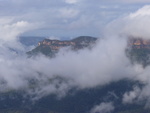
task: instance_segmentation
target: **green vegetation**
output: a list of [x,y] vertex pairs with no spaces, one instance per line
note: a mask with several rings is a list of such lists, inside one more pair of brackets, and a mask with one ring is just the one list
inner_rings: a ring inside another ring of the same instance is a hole
[[[67,95],[61,99],[58,99],[56,95],[47,95],[47,96],[40,99],[33,103],[31,102],[30,97],[31,96],[27,96],[27,98],[24,98],[24,92],[15,92],[11,91],[4,94],[0,94],[0,113],[86,113],[90,111],[93,107],[93,106],[98,105],[102,102],[113,102],[114,106],[116,107],[113,113],[150,113],[150,109],[144,109],[145,104],[143,103],[145,102],[136,104],[136,103],[127,105],[123,104],[121,99],[122,99],[124,93],[133,90],[133,86],[138,85],[136,86],[143,87],[143,84],[142,84],[137,81],[132,81],[125,79],[117,82],[113,82],[104,86],[100,86],[95,88],[91,88],[82,90],[79,90],[75,88],[70,89]],[[143,65],[144,67],[150,64],[149,55],[150,57],[150,49],[144,48],[131,48],[126,50],[126,54],[133,64],[138,63]],[[50,46],[40,45],[31,51],[27,53],[30,55],[36,55],[40,53],[41,53],[47,56],[53,56],[56,51],[51,50]],[[71,40],[78,43],[76,48],[82,48],[83,46],[81,42],[83,41],[88,43],[93,42],[94,42],[98,39],[95,38],[87,37],[78,37],[78,38]],[[30,81],[30,88],[33,89],[39,85],[37,81]],[[52,84],[53,80],[59,80],[59,82],[66,81],[61,78],[57,77],[48,81]],[[13,100],[12,97],[16,97]],[[47,84],[49,83],[44,83]]]
[[145,48],[135,49],[137,48],[133,48],[129,50],[127,50],[127,55],[130,59],[133,64],[136,63],[142,64],[144,67],[150,64],[150,58],[149,60],[150,54],[150,49]]
[[118,112],[119,113],[150,113],[150,109],[138,108],[136,109],[129,110]]
[[[37,47],[32,50],[26,53],[30,56],[38,55],[40,53],[46,56],[53,57],[55,56],[55,52],[56,54],[59,50],[59,48],[68,47],[66,46],[71,46],[73,50],[77,50],[87,47],[91,48],[90,47],[90,45],[96,42],[97,38],[92,37],[88,36],[81,36],[74,39],[65,41],[68,42],[72,42],[76,44],[74,45],[73,43],[72,45],[68,44],[69,45],[65,44],[59,44],[58,42],[63,43],[61,42],[66,42],[64,41],[57,40],[57,41],[56,43],[55,40],[46,39],[42,40],[46,42],[54,41],[51,45],[48,45],[44,43],[44,45],[41,41],[42,44],[38,45]],[[56,49],[53,49],[54,48]]]
[[[75,88],[73,88],[68,92],[66,96],[60,99],[58,99],[56,95],[48,95],[36,101],[32,102],[30,98],[33,98],[28,95],[24,96],[26,92],[20,91],[13,91],[1,94],[0,95],[0,113],[86,113],[92,109],[95,105],[99,105],[102,102],[108,102],[112,101],[116,107],[115,111],[111,113],[135,113],[134,110],[138,108],[144,108],[144,104],[139,105],[135,104],[130,104],[129,106],[122,104],[122,97],[125,92],[128,91],[132,90],[134,85],[136,85],[140,87],[142,87],[142,85],[137,81],[132,81],[128,80],[124,79],[126,80],[121,80],[117,82],[112,82],[112,83],[94,88],[90,88],[82,90],[79,90]],[[62,79],[57,77],[54,79]],[[143,112],[146,113],[150,113],[148,112]],[[112,95],[115,94],[116,96]],[[141,112],[136,112],[139,113]]]
[[52,57],[53,55],[54,57],[54,53],[49,46],[45,46],[42,45],[38,46],[34,49],[26,53],[30,56],[32,56],[40,54],[40,53],[44,55]]

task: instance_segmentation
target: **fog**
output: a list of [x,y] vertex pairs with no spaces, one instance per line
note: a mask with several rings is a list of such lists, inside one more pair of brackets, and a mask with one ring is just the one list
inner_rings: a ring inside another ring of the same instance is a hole
[[[40,54],[35,57],[27,57],[26,52],[26,47],[21,44],[18,40],[18,36],[22,33],[32,29],[37,28],[33,24],[24,21],[14,22],[11,20],[6,21],[2,24],[0,24],[0,28],[2,29],[0,33],[1,34],[0,41],[1,39],[0,48],[0,92],[6,92],[12,90],[24,90],[28,94],[35,95],[34,100],[50,94],[56,94],[61,97],[67,95],[67,91],[72,88],[75,87],[79,89],[91,88],[108,84],[111,82],[120,80],[126,78],[133,80],[138,80],[146,84],[142,89],[137,87],[133,91],[125,93],[122,100],[124,104],[131,103],[136,99],[139,101],[145,98],[145,97],[150,98],[150,92],[146,89],[149,89],[150,83],[150,79],[149,71],[150,65],[144,68],[139,64],[131,64],[130,60],[126,56],[125,50],[127,47],[127,41],[129,36],[145,38],[145,39],[149,39],[150,13],[147,13],[150,8],[150,6],[145,6],[136,12],[130,14],[113,21],[106,26],[105,31],[103,35],[103,39],[99,39],[96,44],[92,49],[83,49],[75,52],[68,48],[66,49],[61,49],[59,53],[55,56],[57,57],[51,59],[45,56]],[[100,104],[100,109],[102,109],[101,106],[106,107],[102,104]],[[112,105],[111,103],[107,105]],[[99,109],[97,107],[94,109]],[[147,106],[149,102],[148,100]]]

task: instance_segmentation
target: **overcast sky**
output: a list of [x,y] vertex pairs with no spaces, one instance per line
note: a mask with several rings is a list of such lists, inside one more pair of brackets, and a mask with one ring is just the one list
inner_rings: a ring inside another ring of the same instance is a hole
[[130,13],[134,12],[138,9],[150,3],[150,0],[0,0],[0,25],[12,25],[17,22],[25,22],[31,24],[32,24],[32,28],[25,30],[26,32],[21,34],[24,35],[29,36],[46,36],[67,37],[73,37],[83,35],[87,35],[99,37],[100,36],[103,29],[107,23],[116,19],[117,18],[124,16]]

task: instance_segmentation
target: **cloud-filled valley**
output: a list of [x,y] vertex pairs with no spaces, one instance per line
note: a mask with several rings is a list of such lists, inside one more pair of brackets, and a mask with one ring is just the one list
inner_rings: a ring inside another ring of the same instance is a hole
[[[0,92],[7,92],[11,90],[24,90],[27,94],[32,95],[34,99],[38,99],[51,94],[55,94],[59,97],[63,97],[67,95],[68,91],[73,88],[77,88],[79,90],[83,90],[87,88],[94,88],[98,86],[103,86],[123,79],[127,79],[140,82],[145,85],[142,88],[138,86],[134,86],[133,90],[130,91],[123,94],[122,103],[127,104],[138,102],[142,101],[143,99],[148,98],[145,106],[149,108],[150,91],[149,93],[150,83],[150,79],[149,70],[150,66],[144,67],[140,64],[132,64],[126,54],[127,44],[129,36],[137,38],[150,39],[149,29],[150,21],[150,13],[146,10],[150,10],[150,6],[147,5],[135,12],[129,14],[129,15],[118,18],[108,24],[104,30],[103,37],[98,39],[98,40],[92,49],[87,49],[87,48],[76,51],[73,51],[69,48],[64,48],[59,51],[55,58],[50,58],[40,54],[31,58],[26,55],[28,48],[19,42],[18,38],[22,33],[39,28],[44,24],[37,24],[37,22],[20,21],[16,19],[1,19],[0,26],[0,66]],[[76,17],[80,13],[76,10],[69,9],[62,9],[61,13],[64,18],[72,18]],[[102,110],[107,107],[111,108],[103,112],[108,113],[114,109],[113,102],[107,103],[101,103],[92,109],[91,112],[95,110]],[[69,4],[75,4],[79,1],[75,0],[70,1],[66,0],[64,1]]]

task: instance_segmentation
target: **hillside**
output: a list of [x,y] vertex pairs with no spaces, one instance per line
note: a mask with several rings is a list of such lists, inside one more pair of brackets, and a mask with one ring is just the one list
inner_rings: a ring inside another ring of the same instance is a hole
[[[103,102],[113,102],[113,103],[115,107],[114,111],[110,113],[149,113],[150,109],[146,109],[144,108],[145,104],[145,101],[139,103],[125,104],[122,102],[123,94],[126,92],[132,91],[135,85],[143,88],[144,84],[142,84],[138,81],[133,81],[126,79],[122,79],[122,80],[110,83],[102,86],[98,86],[94,88],[89,88],[80,90],[75,87],[69,90],[66,96],[61,98],[57,98],[57,96],[53,94],[50,94],[39,99],[33,102],[31,100],[32,97],[29,95],[24,96],[25,92],[23,91],[13,91],[0,94],[0,100],[1,98],[0,105],[0,112],[5,113],[3,112],[10,113],[89,113],[90,111],[94,106],[99,104]],[[43,39],[45,40],[39,42],[37,47],[28,53],[28,54],[32,55],[36,55],[40,53],[41,53],[47,56],[52,56],[56,54],[60,49],[66,47],[70,47],[73,51],[77,51],[84,48],[89,48],[93,47],[98,39],[93,37],[83,36],[70,40],[57,40]],[[127,55],[130,59],[132,63],[139,63],[143,64],[143,66],[149,65],[149,59],[148,55],[150,54],[150,47],[149,49],[150,44],[149,41],[147,41],[140,39],[130,39],[127,46],[126,53]],[[34,83],[32,84],[33,88],[37,86]]]
[[[32,50],[26,53],[30,56],[36,55],[40,53],[41,53],[47,56],[54,57],[57,52],[62,48],[66,47],[70,47],[71,49],[75,51],[85,48],[89,48],[89,49],[93,47],[98,39],[94,37],[86,36],[82,36],[75,38],[71,40],[57,40],[45,39],[42,41],[38,42],[38,46],[36,47]],[[140,38],[129,38],[127,47],[126,52],[127,56],[128,56],[132,63],[139,63],[144,65],[145,66],[149,64],[150,64],[149,58],[150,50],[150,40],[144,40]]]
[[[44,39],[43,41],[39,41],[38,44],[39,45],[28,53],[31,54],[35,54],[40,52],[46,55],[47,55],[54,52],[54,53],[59,51],[62,48],[66,47],[70,47],[74,50],[78,50],[86,47],[90,47],[93,46],[98,39],[94,37],[86,36],[81,36],[76,38],[75,38],[71,40],[58,40]],[[150,40],[144,40],[140,38],[129,38],[127,47],[134,49],[150,49]]]
[[139,38],[129,38],[128,43],[128,48],[126,49],[126,53],[129,58],[133,64],[136,63],[142,64],[144,67],[150,64],[149,56],[150,54],[150,40],[146,40]]
[[98,38],[87,36],[82,36],[75,38],[76,39],[61,41],[63,40],[58,40],[44,39],[43,41],[39,42],[37,47],[27,53],[30,55],[35,55],[39,53],[41,53],[48,56],[52,56],[56,53],[62,48],[67,47],[71,47],[72,50],[77,50],[87,47],[89,48],[93,46],[97,39]]
[[32,100],[30,96],[24,96],[25,92],[21,91],[13,91],[0,94],[0,113],[89,113],[92,108],[96,105],[100,104],[102,102],[109,102],[113,101],[113,103],[115,107],[114,111],[110,113],[149,113],[150,111],[149,109],[144,109],[144,105],[143,103],[131,104],[123,104],[121,99],[124,93],[128,91],[132,90],[134,85],[138,85],[142,87],[142,86],[143,85],[136,81],[132,81],[125,79],[117,82],[113,82],[107,85],[103,86],[99,86],[95,88],[90,88],[82,90],[77,90],[79,89],[74,88],[69,91],[66,96],[61,98],[61,99],[56,97],[58,96],[52,94],[41,98],[39,100],[33,101]]

